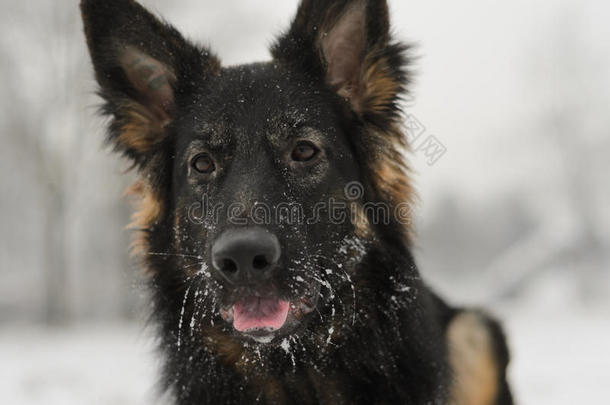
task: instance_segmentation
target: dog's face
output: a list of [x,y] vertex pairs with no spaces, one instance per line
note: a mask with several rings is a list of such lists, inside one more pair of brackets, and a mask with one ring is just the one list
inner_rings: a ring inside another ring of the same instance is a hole
[[139,241],[169,325],[175,328],[176,341],[211,346],[220,351],[237,352],[273,342],[285,347],[287,342],[308,339],[315,344],[328,343],[357,320],[355,299],[359,276],[357,267],[379,236],[379,226],[384,226],[390,238],[402,239],[402,228],[389,217],[383,224],[375,224],[363,207],[367,201],[385,201],[390,216],[396,204],[405,198],[408,187],[398,146],[403,140],[397,128],[398,101],[405,84],[404,47],[390,42],[387,4],[383,1],[350,0],[338,1],[304,0],[289,31],[274,44],[271,62],[224,68],[209,50],[192,45],[132,0],[85,0],[82,5],[86,34],[102,95],[107,102],[105,112],[113,116],[110,137],[116,148],[132,159],[142,175],[136,188],[144,200],[136,222],[141,233]]
[[328,204],[333,200],[344,201],[344,186],[358,179],[358,166],[334,100],[326,89],[277,63],[268,63],[222,69],[214,76],[200,83],[176,110],[180,111],[172,128],[176,144],[172,168],[175,201],[171,204],[175,217],[173,250],[201,257],[203,269],[185,270],[185,276],[191,276],[199,270],[210,293],[216,297],[218,314],[230,325],[233,333],[264,341],[295,332],[314,310],[320,298],[326,299],[330,291],[321,291],[320,282],[327,278],[326,271],[347,263],[350,255],[339,255],[339,249],[355,231],[347,215],[342,222],[330,219]]

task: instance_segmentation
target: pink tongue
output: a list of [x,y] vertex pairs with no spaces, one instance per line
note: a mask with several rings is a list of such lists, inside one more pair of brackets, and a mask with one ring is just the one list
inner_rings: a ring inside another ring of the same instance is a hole
[[267,328],[274,330],[280,329],[285,323],[289,309],[289,302],[276,299],[268,298],[249,297],[235,303],[233,308],[234,312],[233,326],[237,331],[244,332],[252,329]]

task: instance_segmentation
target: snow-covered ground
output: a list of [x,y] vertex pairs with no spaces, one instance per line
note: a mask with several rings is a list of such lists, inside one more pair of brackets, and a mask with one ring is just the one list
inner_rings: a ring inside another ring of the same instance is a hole
[[510,371],[510,377],[518,403],[524,405],[555,405],[610,404],[610,317],[599,314],[574,314],[567,317],[559,311],[553,316],[522,316],[505,322],[509,337],[513,359]]
[[[112,324],[72,327],[65,329],[50,329],[32,326],[3,325],[0,329],[0,403],[10,405],[44,404],[49,405],[122,405],[157,404],[162,402],[154,399],[155,374],[157,366],[150,337],[137,325]],[[553,405],[606,404],[610,395],[610,320],[603,314],[566,314],[558,311],[555,316],[522,313],[505,320],[513,353],[513,362],[510,371],[513,388],[520,405]]]
[[44,404],[49,405],[144,405],[158,402],[152,401],[154,390],[156,363],[150,338],[139,326],[120,324],[105,324],[53,329],[43,327],[6,325],[0,328],[0,403],[8,405]]

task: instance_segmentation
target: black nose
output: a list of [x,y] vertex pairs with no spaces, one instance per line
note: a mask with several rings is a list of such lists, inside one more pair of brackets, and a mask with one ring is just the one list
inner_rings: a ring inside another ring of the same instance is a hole
[[223,232],[213,245],[211,251],[212,264],[217,271],[228,281],[234,284],[249,284],[256,283],[269,278],[280,257],[281,251],[279,242],[276,236],[262,228],[250,227],[251,228],[233,229]]

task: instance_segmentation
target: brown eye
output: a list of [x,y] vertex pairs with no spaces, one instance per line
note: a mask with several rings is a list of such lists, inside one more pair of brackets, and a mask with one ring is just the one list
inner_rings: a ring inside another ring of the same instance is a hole
[[209,155],[205,154],[201,154],[192,159],[192,167],[198,172],[204,174],[209,174],[215,171],[215,165],[212,159]]
[[294,161],[301,162],[306,162],[311,160],[318,154],[318,149],[312,144],[308,142],[302,142],[297,144],[293,151],[291,156]]

